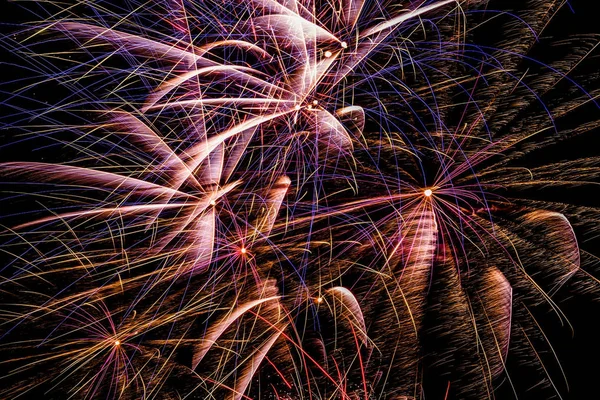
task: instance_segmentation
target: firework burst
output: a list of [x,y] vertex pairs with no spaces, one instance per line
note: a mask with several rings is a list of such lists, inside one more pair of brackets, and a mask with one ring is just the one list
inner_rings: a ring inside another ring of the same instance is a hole
[[[597,290],[589,270],[597,257],[580,247],[581,236],[595,233],[598,209],[559,198],[551,190],[597,185],[599,157],[577,157],[556,162],[535,158],[563,140],[584,136],[599,126],[596,116],[573,122],[575,111],[587,106],[595,112],[594,74],[574,78],[598,43],[595,37],[557,43],[557,57],[543,63],[528,57],[539,35],[563,2],[532,1],[513,14],[490,11],[494,3],[468,0],[408,1],[235,0],[177,1],[147,3],[91,1],[46,5],[47,18],[4,36],[4,42],[32,72],[25,80],[6,83],[12,90],[5,103],[14,110],[10,119],[11,145],[39,149],[49,159],[15,159],[0,164],[7,212],[3,219],[2,340],[7,369],[3,397],[116,398],[344,399],[495,398],[499,392],[520,395],[512,370],[543,381],[535,388],[541,396],[560,392],[547,365],[557,361],[543,354],[551,349],[536,319],[540,309],[549,309],[565,319],[552,297],[572,280],[580,291]],[[51,105],[36,103],[33,90],[55,91]],[[490,26],[500,29],[506,38],[489,39]]]

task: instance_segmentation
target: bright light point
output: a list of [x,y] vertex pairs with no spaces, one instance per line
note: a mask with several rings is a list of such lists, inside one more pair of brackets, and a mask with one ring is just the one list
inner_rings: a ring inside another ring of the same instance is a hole
[[216,205],[216,201],[214,200],[210,200],[210,204],[211,206],[215,206]]
[[341,47],[345,49],[348,47],[347,43],[344,41],[341,42]]
[[246,254],[247,253],[247,249],[244,247],[243,246],[240,250],[240,251],[242,254]]
[[332,56],[332,52],[330,51],[326,51],[324,54],[326,58],[328,58]]
[[120,346],[121,343],[120,340],[115,340],[114,344],[116,345],[114,346]]
[[427,197],[431,197],[433,193],[431,189],[427,189],[424,191],[424,195]]
[[295,107],[295,110],[300,110],[301,108],[301,106],[299,105],[295,105],[294,109]]
[[316,302],[320,304],[321,303],[323,302],[323,298],[321,297],[317,297],[316,300]]
[[308,105],[307,108],[308,110],[312,110],[312,105]]
[[313,100],[312,104],[316,106],[318,103],[318,101],[317,100]]

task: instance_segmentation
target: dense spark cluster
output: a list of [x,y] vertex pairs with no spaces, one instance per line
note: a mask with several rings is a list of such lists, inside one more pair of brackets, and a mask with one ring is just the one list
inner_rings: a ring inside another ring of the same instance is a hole
[[[546,191],[595,185],[598,181],[600,157],[580,157],[548,162],[537,155],[565,140],[584,136],[598,127],[597,117],[571,118],[580,108],[595,107],[594,75],[573,79],[598,42],[593,36],[557,44],[556,57],[542,64],[527,56],[562,1],[530,1],[512,14],[491,11],[496,3],[483,0],[368,1],[364,0],[176,0],[127,3],[88,0],[45,4],[46,17],[2,39],[31,73],[17,81],[4,102],[11,110],[11,146],[38,150],[31,156],[24,151],[0,164],[4,198],[1,324],[2,398],[247,399],[492,399],[502,387],[516,397],[521,388],[513,379],[512,370],[531,377],[540,396],[559,392],[548,369],[550,346],[536,320],[536,312],[550,310],[563,317],[552,296],[571,281],[582,291],[595,289],[595,279],[586,271],[597,258],[580,247],[579,237],[594,233],[600,219],[597,208],[554,197]],[[38,102],[31,92],[45,90],[52,102]],[[504,36],[492,39],[488,26],[495,26]]]

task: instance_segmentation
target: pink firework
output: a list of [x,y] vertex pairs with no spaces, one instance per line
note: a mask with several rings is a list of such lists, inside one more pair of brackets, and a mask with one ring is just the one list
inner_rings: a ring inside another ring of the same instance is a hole
[[[553,296],[563,290],[597,291],[590,268],[596,257],[579,243],[598,226],[598,207],[562,199],[552,191],[598,185],[598,157],[576,155],[565,161],[542,156],[564,139],[582,137],[598,127],[594,76],[583,72],[598,42],[590,38],[556,43],[568,47],[563,56],[538,63],[528,55],[562,1],[529,2],[511,14],[491,11],[495,3],[464,0],[411,1],[241,0],[175,1],[146,3],[98,1],[47,4],[43,21],[21,26],[2,41],[32,73],[9,85],[13,93],[4,103],[15,110],[10,119],[13,148],[38,149],[39,157],[19,153],[0,164],[6,207],[2,246],[8,256],[2,274],[4,364],[10,371],[1,395],[7,398],[56,396],[60,398],[203,399],[481,399],[521,395],[521,375],[542,380],[535,395],[550,396],[562,392],[550,370],[559,366],[538,319],[543,309],[565,318]],[[33,90],[46,92],[47,100],[38,105]],[[574,112],[592,108],[585,120]]]

